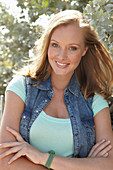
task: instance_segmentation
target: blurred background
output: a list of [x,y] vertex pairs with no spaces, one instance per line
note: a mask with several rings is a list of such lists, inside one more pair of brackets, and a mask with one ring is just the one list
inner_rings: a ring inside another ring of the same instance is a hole
[[[68,9],[76,9],[84,13],[90,23],[98,33],[101,41],[103,43],[110,53],[113,59],[113,0],[91,0],[93,1],[87,0],[9,0],[0,0],[0,111],[2,114],[4,103],[4,96],[6,87],[13,76],[15,70],[26,64],[25,60],[33,56],[33,49],[35,42],[39,39],[41,34],[46,26],[51,16],[60,11]],[[112,117],[113,109],[112,103],[113,101],[113,97],[111,97],[108,102],[110,107],[112,124],[113,124],[113,115]]]

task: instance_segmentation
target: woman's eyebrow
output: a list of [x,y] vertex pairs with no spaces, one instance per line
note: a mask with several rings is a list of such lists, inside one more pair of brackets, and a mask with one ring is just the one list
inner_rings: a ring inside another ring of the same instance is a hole
[[81,47],[80,44],[76,43],[71,43],[68,45],[76,45],[80,47]]
[[[68,45],[76,45],[80,47],[81,47],[80,44],[76,43],[71,43]],[[54,41],[58,43],[58,41],[53,39],[50,40],[53,41]]]
[[50,40],[52,41],[59,42],[53,39]]

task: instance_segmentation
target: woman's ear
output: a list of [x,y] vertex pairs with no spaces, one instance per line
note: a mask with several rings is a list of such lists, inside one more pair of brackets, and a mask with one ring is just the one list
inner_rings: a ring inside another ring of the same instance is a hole
[[83,57],[85,55],[88,49],[88,47],[85,47],[85,48],[82,55]]

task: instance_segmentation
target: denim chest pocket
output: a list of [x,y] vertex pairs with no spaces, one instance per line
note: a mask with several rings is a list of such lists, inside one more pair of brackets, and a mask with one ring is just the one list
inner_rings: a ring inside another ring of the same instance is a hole
[[81,127],[82,134],[81,139],[83,142],[83,147],[85,147],[85,149],[84,150],[88,153],[85,155],[89,155],[88,154],[94,145],[95,143],[95,131],[94,124],[92,119],[88,119],[86,120],[87,119],[81,121],[82,124]]
[[92,126],[87,123],[88,122],[83,122],[83,126],[85,127],[87,136],[87,140],[89,145],[94,144],[95,140],[95,130],[94,125]]

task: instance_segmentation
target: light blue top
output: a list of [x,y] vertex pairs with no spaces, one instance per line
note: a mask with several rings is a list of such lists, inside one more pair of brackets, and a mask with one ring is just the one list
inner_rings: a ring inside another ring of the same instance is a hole
[[[65,119],[55,118],[48,115],[43,111],[42,111],[38,117],[36,119],[31,127],[30,132],[30,144],[38,149],[43,152],[49,152],[47,151],[52,149],[51,148],[55,151],[56,155],[70,157],[72,157],[74,152],[74,146],[73,139],[72,128],[71,124],[70,119]],[[19,76],[20,77],[15,77],[9,84],[6,90],[6,91],[9,90],[14,92],[15,93],[25,102],[26,98],[25,91],[25,87],[24,78]],[[108,105],[105,99],[101,96],[97,94],[96,93],[93,99],[92,107],[94,114],[94,116],[101,110],[106,107],[108,107]],[[43,135],[43,140],[42,140],[41,135],[44,134],[46,135]]]
[[[43,111],[42,111],[36,119],[33,124],[30,130],[30,144],[35,147],[42,151],[43,152],[47,152],[52,149],[53,150],[54,150],[56,155],[68,157],[72,157],[74,150],[73,140],[73,136],[72,132],[71,123],[70,119],[65,119],[55,118],[48,115]],[[41,140],[38,140],[39,139]]]

